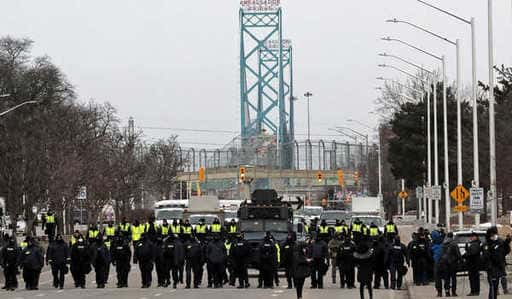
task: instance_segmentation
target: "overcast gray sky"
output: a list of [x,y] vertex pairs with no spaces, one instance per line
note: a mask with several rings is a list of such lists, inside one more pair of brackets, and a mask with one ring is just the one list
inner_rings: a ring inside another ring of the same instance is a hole
[[[5,0],[0,3],[0,34],[31,38],[35,41],[34,55],[48,54],[66,74],[70,82],[75,85],[80,100],[110,101],[118,110],[124,123],[130,115],[135,118],[137,126],[225,130],[238,132],[240,128],[239,85],[239,49],[238,0],[153,0],[149,1],[133,0]],[[455,48],[403,25],[383,23],[385,19],[393,17],[402,18],[425,26],[451,39],[461,38],[463,47],[463,80],[465,84],[471,84],[470,27],[411,0],[282,0],[285,36],[294,40],[294,58],[295,93],[301,95],[309,89],[314,95],[312,102],[312,135],[330,135],[328,128],[346,123],[344,119],[353,118],[375,125],[377,120],[370,112],[375,109],[377,74],[404,80],[399,74],[378,68],[377,64],[385,61],[376,55],[382,51],[399,55],[432,68],[437,66],[433,60],[400,46],[380,41],[383,36],[397,37],[439,54],[448,56],[449,80],[455,79]],[[433,3],[467,18],[474,16],[477,22],[478,78],[487,82],[487,0],[429,0]],[[496,64],[512,65],[512,9],[510,0],[495,0],[495,29]],[[232,134],[220,133],[199,133],[165,130],[145,130],[149,139],[178,133],[185,146],[195,143],[223,144],[231,139]],[[297,134],[306,134],[306,102],[302,99],[297,105],[296,125]]]

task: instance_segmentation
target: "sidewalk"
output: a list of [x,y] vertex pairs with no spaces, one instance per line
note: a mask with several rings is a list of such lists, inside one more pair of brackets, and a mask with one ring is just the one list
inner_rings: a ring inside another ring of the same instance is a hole
[[[467,276],[462,276],[458,277],[457,282],[457,290],[458,298],[488,298],[488,285],[486,275],[482,273],[481,278],[481,289],[480,296],[476,297],[471,297],[465,296],[470,292],[469,281]],[[409,298],[419,298],[423,299],[432,298],[436,298],[437,292],[434,286],[434,283],[432,283],[427,286],[418,286],[414,285],[412,281],[412,277],[407,276],[407,289]],[[499,296],[501,298],[512,298],[512,294],[507,295],[503,295],[503,289],[500,283]],[[508,285],[509,290],[512,290],[512,285],[509,280]],[[443,291],[443,297],[445,294],[443,289]]]

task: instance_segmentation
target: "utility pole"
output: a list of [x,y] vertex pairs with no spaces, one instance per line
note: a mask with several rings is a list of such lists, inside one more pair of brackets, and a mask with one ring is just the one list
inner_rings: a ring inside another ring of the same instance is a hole
[[308,140],[311,140],[310,127],[310,97],[314,96],[313,95],[312,93],[308,91],[304,95],[307,99],[307,110],[308,120],[307,124],[308,130]]

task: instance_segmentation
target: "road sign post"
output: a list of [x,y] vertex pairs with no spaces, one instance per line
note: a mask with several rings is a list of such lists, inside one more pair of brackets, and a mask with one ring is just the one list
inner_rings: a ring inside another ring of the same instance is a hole
[[470,212],[474,214],[481,214],[484,208],[484,189],[482,188],[470,188]]
[[416,197],[418,201],[418,218],[421,219],[423,214],[423,211],[427,209],[426,208],[423,204],[422,206],[423,194],[423,188],[422,186],[418,186],[416,189]]

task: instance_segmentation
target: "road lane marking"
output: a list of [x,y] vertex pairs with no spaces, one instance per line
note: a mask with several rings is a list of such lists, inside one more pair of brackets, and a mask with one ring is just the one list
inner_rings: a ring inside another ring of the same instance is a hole
[[36,297],[42,297],[46,295],[43,293],[39,293],[41,294],[37,294]]
[[162,295],[161,293],[157,293],[153,295],[156,297],[158,297]]

